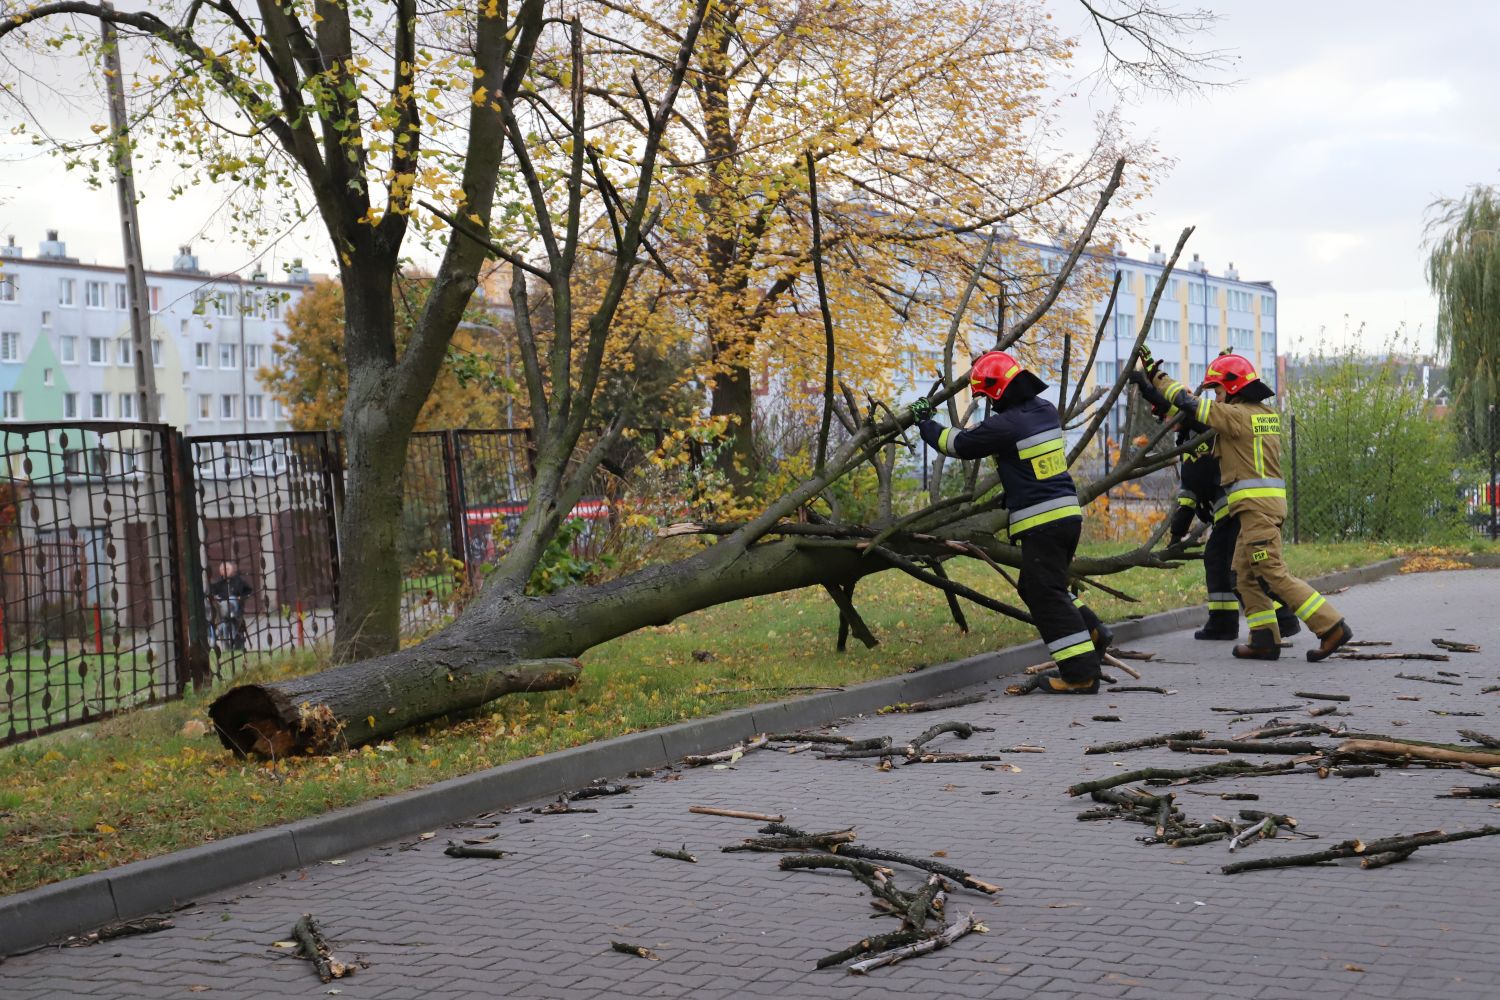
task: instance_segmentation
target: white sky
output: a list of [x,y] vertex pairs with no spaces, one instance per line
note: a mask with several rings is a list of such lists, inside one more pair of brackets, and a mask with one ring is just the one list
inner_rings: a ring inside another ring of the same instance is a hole
[[[1277,286],[1283,349],[1315,343],[1323,330],[1334,343],[1366,323],[1365,341],[1373,350],[1402,323],[1430,345],[1435,306],[1423,279],[1423,215],[1435,197],[1459,195],[1469,183],[1500,181],[1500,121],[1489,106],[1497,79],[1492,41],[1500,35],[1500,5],[1486,0],[1442,0],[1419,8],[1392,0],[1197,0],[1223,14],[1208,45],[1232,51],[1236,62],[1227,77],[1241,82],[1192,99],[1142,97],[1127,109],[1137,135],[1152,136],[1175,165],[1149,198],[1143,233],[1168,246],[1184,224],[1199,226],[1191,245],[1216,273],[1232,260],[1246,279],[1271,279]],[[0,239],[13,234],[31,255],[46,228],[59,228],[73,256],[115,264],[121,256],[113,189],[96,192],[7,134],[0,132]],[[231,240],[212,220],[221,195],[200,188],[181,201],[168,201],[165,188],[175,177],[144,177],[140,182],[142,228],[148,267],[165,268],[179,243],[192,242],[209,272],[248,270],[257,254]],[[322,230],[306,227],[267,251],[262,262],[274,277],[293,257],[303,257],[314,270],[333,271]],[[1115,98],[1088,84],[1063,123],[1083,142],[1090,112]],[[1083,32],[1085,21],[1071,0],[1054,0],[1061,28]],[[1098,65],[1098,42],[1086,37],[1076,65],[1080,77]],[[79,115],[59,109],[58,116],[79,123]]]
[[[1442,0],[1417,6],[1392,0],[1190,0],[1223,15],[1208,44],[1233,51],[1236,85],[1192,99],[1146,98],[1127,110],[1139,134],[1151,136],[1176,164],[1147,200],[1146,232],[1169,249],[1183,225],[1198,226],[1188,250],[1198,252],[1216,274],[1232,260],[1246,280],[1271,279],[1277,288],[1282,351],[1316,344],[1321,330],[1336,344],[1365,324],[1362,342],[1375,351],[1401,323],[1430,347],[1436,306],[1425,285],[1422,246],[1426,208],[1439,196],[1458,196],[1470,184],[1500,182],[1500,122],[1490,105],[1497,80],[1494,40],[1500,36],[1500,4],[1478,0]],[[1079,70],[1095,68],[1101,50],[1095,38],[1078,55]],[[1061,24],[1083,28],[1083,18],[1070,14]]]

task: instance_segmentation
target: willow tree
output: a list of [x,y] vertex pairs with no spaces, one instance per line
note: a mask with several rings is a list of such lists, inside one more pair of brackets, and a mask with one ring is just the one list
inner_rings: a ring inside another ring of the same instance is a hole
[[1462,198],[1436,203],[1428,228],[1430,250],[1427,265],[1427,281],[1438,297],[1437,335],[1439,348],[1448,351],[1454,411],[1459,416],[1469,450],[1481,450],[1491,446],[1487,432],[1493,417],[1490,409],[1500,402],[1500,196],[1492,186],[1475,185]]

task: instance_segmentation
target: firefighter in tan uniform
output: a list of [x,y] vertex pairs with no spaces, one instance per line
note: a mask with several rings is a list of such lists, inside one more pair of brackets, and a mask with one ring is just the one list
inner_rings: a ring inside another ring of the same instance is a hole
[[1233,653],[1238,658],[1274,660],[1280,657],[1280,637],[1272,595],[1289,608],[1319,637],[1318,648],[1306,651],[1308,661],[1321,661],[1353,638],[1353,631],[1324,596],[1288,572],[1283,560],[1281,528],[1287,513],[1285,481],[1280,476],[1280,415],[1264,402],[1273,394],[1246,358],[1232,353],[1214,358],[1198,391],[1211,387],[1217,390],[1218,399],[1194,395],[1182,384],[1169,377],[1143,346],[1140,360],[1155,385],[1171,403],[1217,433],[1212,451],[1218,460],[1230,516],[1238,517],[1239,527],[1232,563],[1250,631],[1249,643],[1234,646]]

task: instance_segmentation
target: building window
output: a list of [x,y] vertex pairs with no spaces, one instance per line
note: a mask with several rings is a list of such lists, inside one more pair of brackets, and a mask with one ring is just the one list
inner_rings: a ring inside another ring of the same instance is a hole
[[1242,290],[1226,289],[1227,307],[1232,310],[1248,312],[1252,310],[1253,300],[1251,293]]
[[49,310],[42,310],[40,324],[43,330],[49,330],[52,325],[52,312]]
[[1158,276],[1153,274],[1148,274],[1144,276],[1144,295],[1148,300],[1153,296],[1158,280]]
[[272,419],[276,421],[283,421],[285,418],[285,409],[281,400],[273,398],[271,408]]
[[0,361],[7,362],[20,362],[20,336],[18,332],[5,332],[0,334]]
[[9,420],[22,420],[22,400],[20,391],[8,391],[3,394],[3,418]]
[[1254,350],[1254,333],[1252,329],[1240,327],[1228,327],[1228,334],[1229,346],[1239,352]]
[[162,367],[162,340],[158,338],[153,338],[152,342],[152,353],[153,367]]
[[58,286],[58,304],[64,306],[73,306],[75,303],[75,284],[74,279],[68,278],[60,278]]
[[1169,319],[1157,318],[1153,319],[1151,336],[1156,339],[1176,343],[1180,342],[1180,321]]
[[1116,331],[1119,336],[1133,338],[1136,334],[1134,315],[1131,313],[1122,313],[1116,313]]
[[212,396],[207,394],[200,394],[198,397],[198,415],[200,420],[208,421],[213,419],[212,404]]
[[280,307],[282,298],[280,294],[274,293],[267,298],[267,315],[272,319],[278,319],[280,314]]
[[49,387],[54,386],[54,369],[50,368],[43,368],[43,385]]
[[244,364],[246,369],[252,371],[258,370],[260,366],[260,360],[261,346],[256,344],[246,344],[244,350]]
[[1175,278],[1170,280],[1167,290],[1164,296],[1166,299],[1175,302],[1180,301],[1180,287],[1181,283],[1180,279]]
[[73,392],[63,394],[63,415],[64,419],[77,419],[78,415],[78,393]]
[[195,359],[196,367],[201,368],[209,368],[211,365],[211,345],[206,342],[199,342],[195,344]]
[[215,316],[222,317],[229,316],[231,311],[229,297],[228,293],[219,292],[210,294],[210,305]]
[[264,396],[257,394],[247,396],[246,402],[247,418],[254,420],[260,420],[264,419]]
[[1189,322],[1189,343],[1195,345],[1206,345],[1208,342],[1208,325],[1201,323],[1193,323]]
[[107,363],[107,341],[103,338],[89,338],[89,363],[92,365],[103,365]]
[[219,367],[222,369],[238,369],[238,347],[234,344],[221,344],[219,354]]
[[148,286],[148,296],[150,311],[154,313],[161,311],[161,290],[160,286]]
[[189,320],[185,318],[180,320],[179,327],[179,332],[181,336],[186,337],[189,331]]
[[100,281],[85,281],[85,296],[84,300],[86,308],[95,309],[101,309],[106,308],[106,301],[107,283]]
[[127,286],[123,283],[117,283],[114,285],[115,295],[115,308],[118,310],[127,310],[129,307],[129,299],[127,291]]
[[220,418],[227,420],[231,420],[237,418],[239,397],[235,395],[226,394],[220,396]]
[[109,419],[109,396],[104,393],[92,393],[90,397],[90,408],[89,415],[90,419],[100,420]]
[[64,363],[72,364],[77,362],[77,338],[73,336],[64,336],[59,339],[59,350],[60,360]]
[[1200,386],[1206,377],[1207,369],[1207,364],[1189,364],[1190,380],[1193,386]]
[[0,302],[12,303],[17,301],[18,295],[18,288],[16,276],[12,275],[0,275]]
[[134,360],[134,355],[133,346],[130,338],[123,337],[117,339],[117,356],[118,364],[122,366],[133,366]]
[[1261,294],[1261,316],[1268,316],[1274,313],[1275,304],[1275,300],[1274,296],[1267,294]]
[[135,409],[135,398],[133,394],[129,393],[119,393],[119,415],[121,420],[133,420],[136,418]]
[[1096,365],[1096,380],[1099,385],[1113,385],[1118,376],[1118,361],[1099,361]]

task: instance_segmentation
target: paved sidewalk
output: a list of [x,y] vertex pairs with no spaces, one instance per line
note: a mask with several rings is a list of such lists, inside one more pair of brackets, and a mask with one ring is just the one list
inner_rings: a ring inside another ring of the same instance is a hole
[[[1277,664],[1239,664],[1224,644],[1195,642],[1188,631],[1132,644],[1159,653],[1141,683],[1176,689],[1176,696],[1126,692],[1094,698],[1001,697],[948,712],[856,720],[841,733],[909,737],[938,721],[957,719],[996,727],[963,743],[943,736],[937,748],[979,752],[1025,742],[1046,745],[1046,754],[1016,754],[1019,773],[982,770],[978,764],[917,765],[881,772],[869,763],[760,752],[725,770],[701,769],[643,779],[631,795],[586,802],[597,815],[497,815],[497,830],[456,829],[257,883],[179,913],[173,930],[79,949],[35,952],[0,964],[0,994],[9,1000],[45,997],[267,996],[597,998],[1064,997],[1189,998],[1492,998],[1500,981],[1500,837],[1425,848],[1405,864],[1370,872],[1345,865],[1222,876],[1223,843],[1183,849],[1138,844],[1144,826],[1073,819],[1090,802],[1066,797],[1068,784],[1127,766],[1192,766],[1216,760],[1155,749],[1114,756],[1081,754],[1090,744],[1200,726],[1219,738],[1255,727],[1209,709],[1295,704],[1294,689],[1349,693],[1350,728],[1450,741],[1460,725],[1500,733],[1500,693],[1480,695],[1479,688],[1500,682],[1500,570],[1395,577],[1333,597],[1362,639],[1390,639],[1395,650],[1434,651],[1433,636],[1482,643],[1481,655],[1453,654],[1452,662],[1305,662],[1306,635]],[[856,826],[861,843],[946,859],[1004,887],[998,898],[959,892],[949,912],[973,909],[990,928],[946,950],[861,977],[812,969],[816,958],[890,925],[870,918],[867,895],[846,876],[780,872],[775,854],[719,853],[758,824],[687,813],[696,804],[785,814],[789,823],[814,831]],[[1258,804],[1183,793],[1179,803],[1195,819],[1247,805],[1293,815],[1322,841],[1254,844],[1243,856],[1311,850],[1343,839],[1500,823],[1493,800],[1433,799],[1454,784],[1478,782],[1456,771],[1410,769],[1352,781],[1298,774],[1188,786],[1196,792],[1256,791]],[[270,948],[304,911],[316,914],[341,951],[363,956],[371,966],[350,979],[320,985],[306,962]],[[499,861],[449,859],[441,853],[448,839],[495,831],[511,856]],[[1395,673],[1434,674],[1440,669],[1459,672],[1460,688],[1397,679]],[[697,866],[653,857],[649,849],[685,844],[700,857]],[[649,946],[659,963],[611,952],[610,939]],[[1484,719],[1437,715],[1458,710],[1486,712]],[[1091,722],[1107,712],[1122,723]]]

